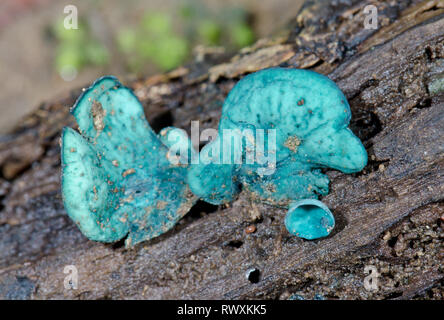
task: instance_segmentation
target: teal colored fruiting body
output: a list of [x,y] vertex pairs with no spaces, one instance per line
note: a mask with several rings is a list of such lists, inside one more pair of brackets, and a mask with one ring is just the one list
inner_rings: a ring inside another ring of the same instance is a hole
[[168,136],[175,132],[183,145],[192,145],[183,140],[180,129],[166,128],[157,135],[150,127],[146,120],[141,104],[129,89],[123,86],[113,77],[105,77],[98,80],[82,94],[71,111],[78,123],[80,134],[69,128],[65,128],[62,135],[62,191],[64,203],[67,213],[89,239],[106,242],[114,242],[127,236],[126,243],[127,247],[157,236],[173,227],[180,218],[187,213],[197,198],[191,193],[185,180],[188,166],[179,161],[175,164],[170,159],[173,155],[169,154]]
[[[206,201],[215,204],[230,202],[242,187],[250,192],[259,200],[278,205],[288,206],[290,201],[308,198],[314,198],[328,193],[329,178],[321,172],[321,168],[333,168],[346,173],[358,172],[363,169],[367,162],[367,153],[361,142],[348,128],[351,116],[350,108],[345,97],[335,83],[323,75],[307,70],[275,68],[264,70],[248,75],[236,84],[229,94],[223,106],[218,138],[204,147],[201,152],[201,160],[199,164],[192,167],[188,175],[191,191]],[[244,142],[238,151],[245,160],[248,156],[248,150],[258,147],[260,139],[249,139],[262,129],[264,142],[264,159],[257,158],[252,164],[221,161],[221,155],[226,153],[225,147],[230,138],[225,138],[225,129],[237,130],[251,133],[241,136]],[[276,144],[274,149],[269,150],[267,143],[271,143],[272,135]]]
[[320,201],[313,199],[304,199],[291,204],[285,219],[285,225],[290,234],[306,239],[310,240],[328,236],[333,229],[335,224],[335,220],[331,212],[326,205],[325,205]]
[[[326,236],[334,226],[334,219],[327,207],[316,200],[318,196],[328,194],[329,179],[321,170],[325,168],[333,168],[348,173],[361,171],[367,162],[367,154],[361,142],[347,127],[351,117],[350,108],[344,95],[333,82],[326,77],[311,71],[290,69],[274,68],[256,72],[239,81],[229,94],[224,104],[217,138],[203,147],[199,154],[195,151],[184,130],[172,127],[163,128],[157,135],[147,122],[141,105],[130,89],[123,86],[113,77],[100,78],[80,96],[72,110],[79,127],[79,132],[65,127],[62,136],[62,194],[67,213],[89,239],[104,242],[115,242],[127,236],[126,245],[131,246],[139,242],[153,238],[171,229],[199,198],[213,204],[222,204],[232,201],[242,190],[248,193],[251,199],[290,208],[286,221],[287,228],[291,233],[307,239],[313,239]],[[305,199],[303,205],[296,201]]]

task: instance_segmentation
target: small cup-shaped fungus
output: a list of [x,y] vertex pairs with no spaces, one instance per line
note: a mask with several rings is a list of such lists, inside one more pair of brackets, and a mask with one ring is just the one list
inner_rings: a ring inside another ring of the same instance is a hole
[[321,202],[315,199],[304,199],[291,204],[285,219],[285,225],[290,234],[306,239],[310,240],[328,236],[333,229],[335,224],[334,218],[328,207]]

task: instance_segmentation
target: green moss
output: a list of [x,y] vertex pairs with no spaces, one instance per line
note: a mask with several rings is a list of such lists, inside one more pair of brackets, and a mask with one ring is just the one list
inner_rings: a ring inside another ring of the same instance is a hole
[[431,80],[428,85],[429,92],[431,95],[435,95],[439,93],[444,91],[444,74],[440,74]]

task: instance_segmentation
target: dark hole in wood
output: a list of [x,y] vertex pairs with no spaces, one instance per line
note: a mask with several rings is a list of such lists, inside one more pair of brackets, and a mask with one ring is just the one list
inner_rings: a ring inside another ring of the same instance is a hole
[[125,244],[125,240],[126,240],[129,234],[128,233],[125,237],[118,241],[112,244],[112,248],[113,250],[117,250],[121,248],[124,248]]
[[232,240],[230,241],[225,245],[232,248],[240,248],[243,244],[244,243],[240,240]]
[[258,283],[260,280],[260,270],[256,268],[254,268],[247,271],[247,279],[252,283]]
[[398,237],[396,236],[397,237],[393,237],[388,240],[387,243],[389,247],[394,248],[395,245],[397,241]]
[[149,121],[152,128],[156,133],[159,133],[163,128],[168,127],[173,125],[174,120],[172,112],[168,110],[156,116],[150,121]]
[[193,219],[197,219],[208,214],[212,213],[217,211],[219,207],[217,205],[213,205],[208,203],[201,200],[200,200],[196,202],[196,203],[191,209],[187,215],[187,217],[189,217]]
[[368,140],[372,138],[382,131],[382,124],[377,115],[364,109],[357,109],[353,115],[350,125],[351,130],[362,140],[364,141]]
[[431,98],[427,98],[421,101],[416,105],[414,106],[419,109],[423,109],[431,107],[432,103],[432,99]]
[[0,196],[0,212],[5,208],[4,201],[5,196]]

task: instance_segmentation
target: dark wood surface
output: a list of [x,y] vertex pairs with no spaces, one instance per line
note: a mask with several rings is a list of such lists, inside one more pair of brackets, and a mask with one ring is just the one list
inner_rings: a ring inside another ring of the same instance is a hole
[[[309,68],[327,75],[337,83],[349,100],[353,114],[351,128],[363,141],[369,154],[369,163],[362,173],[350,175],[329,171],[331,193],[322,199],[333,211],[338,224],[329,238],[308,241],[289,236],[283,225],[285,211],[253,202],[244,194],[227,207],[216,207],[201,202],[170,232],[127,251],[121,243],[109,245],[88,241],[66,215],[60,196],[60,133],[63,126],[76,126],[68,110],[81,90],[76,89],[64,100],[45,103],[21,122],[13,134],[0,139],[0,298],[26,299],[87,298],[137,299],[182,298],[228,299],[251,298],[283,299],[294,293],[309,299],[317,294],[330,299],[378,299],[443,298],[444,157],[444,92],[434,89],[444,76],[444,1],[378,1],[379,30],[365,30],[363,7],[371,1],[319,1],[308,1],[283,35],[262,40],[230,59],[213,55],[167,74],[128,83],[144,105],[148,120],[156,130],[171,124],[189,130],[190,120],[200,120],[201,129],[217,126],[223,100],[236,82],[247,73],[273,66]],[[364,266],[375,266],[379,273],[377,291],[367,291],[364,286]],[[79,286],[77,290],[64,289],[65,265],[74,265],[78,268]],[[247,233],[245,228],[256,225],[256,233]],[[255,268],[257,277],[247,275]]]

